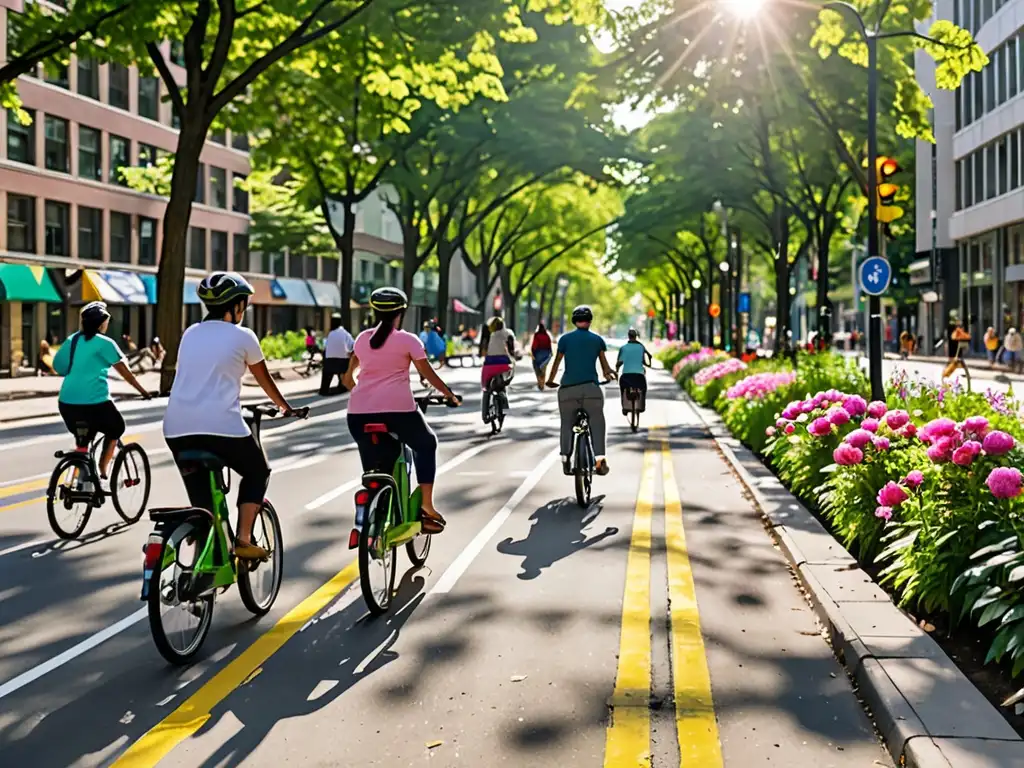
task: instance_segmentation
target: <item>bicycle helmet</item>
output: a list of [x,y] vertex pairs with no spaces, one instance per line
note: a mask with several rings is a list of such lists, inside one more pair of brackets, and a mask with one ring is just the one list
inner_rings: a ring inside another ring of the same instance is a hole
[[234,272],[215,272],[204,278],[197,289],[197,295],[206,307],[219,307],[228,305],[254,294],[254,288],[244,277]]
[[112,317],[105,303],[101,301],[95,301],[86,305],[81,312],[81,320],[97,327]]
[[593,322],[593,313],[589,305],[580,305],[575,308],[572,313],[572,321],[574,324],[584,322]]
[[394,312],[408,308],[408,297],[402,290],[392,287],[383,287],[375,290],[371,293],[369,304],[375,310],[381,312]]

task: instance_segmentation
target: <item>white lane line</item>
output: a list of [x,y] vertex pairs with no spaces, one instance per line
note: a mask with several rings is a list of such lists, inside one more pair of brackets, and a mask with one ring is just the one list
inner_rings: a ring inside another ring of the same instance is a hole
[[30,541],[19,545],[13,546],[3,550],[0,550],[0,557],[37,546],[49,543],[49,540],[42,539],[40,540]]
[[0,482],[0,488],[1,488],[43,478],[50,476],[51,472],[46,472],[35,475],[27,476],[12,480]]
[[508,518],[518,505],[543,477],[558,456],[560,450],[556,448],[546,455],[527,477],[504,506],[497,512],[487,524],[449,566],[428,594],[445,594],[451,591],[457,581],[467,569]]
[[146,617],[148,608],[144,607],[118,622],[100,631],[58,655],[27,671],[0,686],[0,700],[78,657],[131,627]]

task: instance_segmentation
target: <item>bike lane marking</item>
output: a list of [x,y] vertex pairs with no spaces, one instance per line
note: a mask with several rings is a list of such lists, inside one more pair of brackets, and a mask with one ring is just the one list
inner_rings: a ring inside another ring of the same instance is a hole
[[651,566],[652,520],[655,468],[658,453],[651,445],[645,451],[627,560],[617,672],[614,691],[609,701],[611,722],[606,731],[604,768],[635,768],[650,764],[650,705],[652,662],[651,639]]
[[675,714],[681,765],[698,765],[702,768],[722,768],[723,760],[713,701],[709,669],[701,629],[693,575],[687,549],[679,490],[675,479],[670,444],[662,438],[661,449],[665,512],[665,530],[670,608],[671,664],[675,706]]
[[[240,686],[293,636],[324,610],[350,585],[358,578],[358,561],[356,558],[326,583],[292,609],[268,631],[257,639],[169,715],[131,745],[112,765],[121,768],[149,768],[154,766],[184,740],[198,732],[209,719],[214,708]],[[465,450],[438,468],[437,475],[445,473],[499,442],[489,441]]]

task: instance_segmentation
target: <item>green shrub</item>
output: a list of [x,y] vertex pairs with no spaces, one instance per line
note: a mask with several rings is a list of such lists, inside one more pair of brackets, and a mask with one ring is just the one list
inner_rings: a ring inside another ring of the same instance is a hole
[[306,352],[305,335],[297,331],[287,331],[282,334],[275,334],[266,336],[259,342],[265,358],[269,360],[283,360],[288,359],[299,361]]

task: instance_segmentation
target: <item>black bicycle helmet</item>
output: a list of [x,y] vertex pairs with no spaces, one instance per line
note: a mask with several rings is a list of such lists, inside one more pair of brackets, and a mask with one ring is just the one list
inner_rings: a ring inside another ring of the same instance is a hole
[[408,296],[401,290],[394,287],[383,287],[375,290],[371,293],[369,304],[374,310],[382,312],[393,312],[408,308]]
[[95,301],[86,305],[81,312],[81,317],[82,321],[90,325],[97,327],[112,317],[105,303],[101,301]]
[[572,323],[593,322],[593,313],[589,305],[580,305],[575,308],[572,313]]
[[208,307],[217,307],[231,304],[242,298],[246,298],[254,294],[254,288],[246,279],[236,272],[215,272],[204,278],[197,289],[198,298]]

